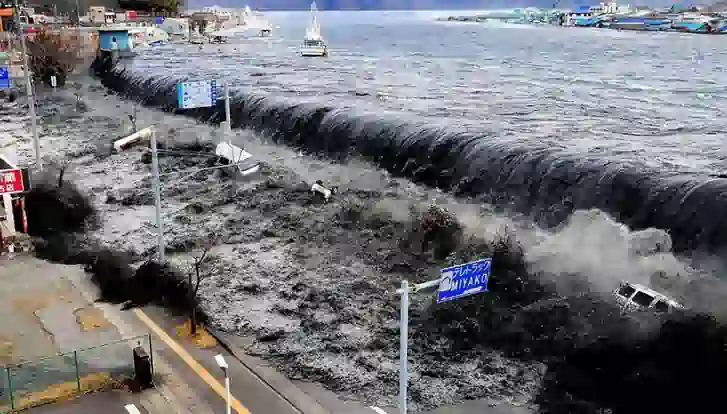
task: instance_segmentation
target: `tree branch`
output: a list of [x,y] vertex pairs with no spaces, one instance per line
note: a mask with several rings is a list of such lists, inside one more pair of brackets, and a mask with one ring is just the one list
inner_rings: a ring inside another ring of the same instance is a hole
[[195,278],[193,285],[190,282],[190,288],[194,297],[196,297],[200,288],[202,281],[210,276],[210,275],[205,272],[203,267],[205,263],[210,257],[210,253],[212,249],[216,244],[217,236],[210,234],[207,242],[202,245],[201,252],[197,255],[192,255],[193,263],[193,270],[190,274],[190,279],[193,272]]

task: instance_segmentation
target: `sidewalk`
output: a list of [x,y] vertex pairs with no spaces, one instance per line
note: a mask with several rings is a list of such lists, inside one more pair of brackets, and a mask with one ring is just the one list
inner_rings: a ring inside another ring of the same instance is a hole
[[[185,318],[169,316],[163,309],[151,306],[147,306],[141,310],[189,353],[200,366],[224,385],[224,374],[214,360],[215,355],[222,354],[229,366],[228,370],[231,381],[231,393],[244,407],[248,413],[261,414],[328,414],[330,413],[311,399],[307,401],[300,399],[295,402],[297,406],[292,403],[240,362],[223,347],[218,344],[201,348],[185,338],[180,338],[176,336],[175,328],[184,322]],[[223,399],[210,390],[201,394],[205,402],[218,412],[224,412],[225,407]],[[182,374],[185,382],[198,385],[195,389],[200,390],[205,388],[205,384],[200,381],[197,375],[187,370],[178,369],[181,372],[186,370],[186,374]],[[159,352],[163,356],[171,359],[170,351],[167,347]]]
[[[161,341],[152,335],[152,352],[155,388],[141,393],[136,407],[154,414],[207,414],[221,411],[214,411],[206,404],[201,401],[197,394],[184,380],[182,373],[178,372],[176,368],[179,364],[167,360]],[[113,323],[124,338],[149,333],[149,329],[138,321],[131,311],[121,311],[119,306],[105,303],[96,303],[96,307],[100,309],[106,319]],[[82,295],[89,300],[97,297],[98,288],[89,281],[89,275],[81,273],[73,276],[69,279]]]
[[[93,302],[92,298],[84,296],[74,285],[72,280],[86,275],[79,266],[67,266],[46,262],[27,254],[19,253],[12,258],[0,257],[0,280],[4,281],[0,293],[0,350],[0,407],[0,411],[25,408],[45,404],[56,404],[78,396],[80,386],[83,392],[96,391],[133,375],[133,348],[140,341],[145,343],[145,338],[131,338],[120,333]],[[35,408],[35,410],[51,410],[51,408]],[[95,397],[100,400],[112,397]]]

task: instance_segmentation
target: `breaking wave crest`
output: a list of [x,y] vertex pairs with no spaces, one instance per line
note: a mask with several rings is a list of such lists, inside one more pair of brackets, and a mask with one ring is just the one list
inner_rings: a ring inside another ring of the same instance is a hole
[[[231,100],[232,126],[261,132],[275,141],[340,160],[353,155],[363,156],[395,175],[406,176],[414,181],[493,204],[508,205],[516,211],[531,215],[541,226],[549,227],[562,223],[574,210],[599,208],[634,229],[654,227],[669,231],[676,251],[700,249],[715,250],[727,244],[727,229],[723,221],[714,218],[727,216],[727,179],[660,172],[639,165],[594,158],[553,148],[532,146],[475,133],[439,128],[326,106],[288,102],[258,95],[237,93]],[[215,108],[176,110],[178,79],[167,77],[149,77],[117,67],[102,75],[104,85],[143,104],[194,117],[204,122],[217,123],[224,120],[224,106],[221,100]]]

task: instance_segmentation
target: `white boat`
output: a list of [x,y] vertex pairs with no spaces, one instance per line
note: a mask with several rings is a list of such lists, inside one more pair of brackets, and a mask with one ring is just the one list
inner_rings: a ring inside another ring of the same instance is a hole
[[320,25],[317,20],[317,9],[315,1],[313,1],[310,8],[311,14],[311,23],[306,32],[301,50],[301,55],[308,57],[323,57],[328,56],[328,48],[322,36]]
[[203,8],[202,13],[214,16],[214,21],[207,28],[205,35],[214,36],[219,32],[223,32],[225,37],[254,37],[258,36],[265,37],[270,36],[272,31],[272,25],[268,19],[263,15],[255,12],[248,6],[243,9],[227,9],[216,6],[211,6]]
[[129,33],[130,39],[133,39],[133,45],[137,48],[144,48],[161,45],[162,45],[170,41],[169,36],[167,32],[155,26],[147,26],[143,27],[129,27]]

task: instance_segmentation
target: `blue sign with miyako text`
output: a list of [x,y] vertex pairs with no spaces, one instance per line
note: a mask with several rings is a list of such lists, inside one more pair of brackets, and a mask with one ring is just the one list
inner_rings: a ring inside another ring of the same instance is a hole
[[487,291],[487,286],[491,270],[492,259],[488,258],[446,268],[440,270],[441,277],[437,297],[437,303],[440,303]]
[[0,69],[0,89],[7,89],[11,88],[11,83],[9,75],[9,70],[7,66],[1,66]]

